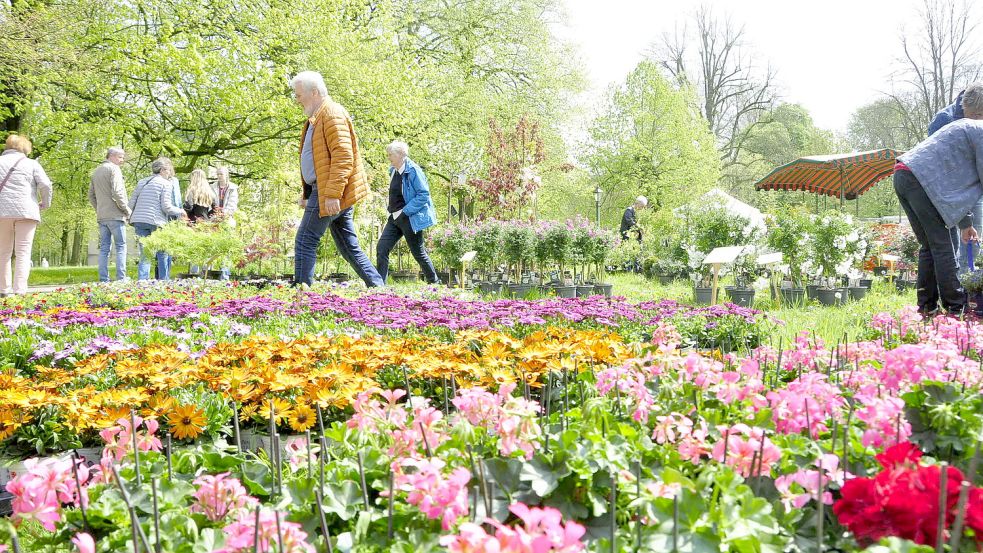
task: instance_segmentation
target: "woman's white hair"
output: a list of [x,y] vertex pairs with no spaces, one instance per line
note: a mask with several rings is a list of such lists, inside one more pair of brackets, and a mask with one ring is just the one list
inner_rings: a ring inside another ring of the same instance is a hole
[[983,82],[979,82],[971,84],[967,87],[963,94],[962,103],[963,112],[968,111],[978,116],[983,114]]
[[387,154],[397,154],[403,157],[408,157],[409,151],[409,147],[407,143],[400,141],[394,141],[386,146],[386,150]]
[[321,98],[328,98],[327,87],[321,74],[314,71],[304,71],[299,73],[289,80],[289,85],[292,89],[296,90],[298,86],[302,86],[309,91],[317,91]]

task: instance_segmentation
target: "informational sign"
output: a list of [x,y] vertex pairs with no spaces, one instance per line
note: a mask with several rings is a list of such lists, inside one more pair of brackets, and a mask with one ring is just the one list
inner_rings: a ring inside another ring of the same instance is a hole
[[466,253],[461,257],[460,261],[463,263],[469,263],[474,260],[474,259],[476,255],[476,251],[470,251]]
[[744,251],[746,247],[738,246],[732,246],[730,247],[722,247],[716,248],[709,253],[703,261],[703,265],[720,265],[734,262]]
[[759,256],[757,260],[757,265],[764,266],[781,263],[783,260],[783,254],[780,252],[776,252],[774,253],[770,253]]
[[900,257],[895,255],[887,254],[881,254],[881,259],[886,262],[898,262],[900,259]]

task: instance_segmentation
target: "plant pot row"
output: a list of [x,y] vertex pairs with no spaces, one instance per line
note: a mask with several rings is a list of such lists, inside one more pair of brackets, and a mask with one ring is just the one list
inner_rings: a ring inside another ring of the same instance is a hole
[[[833,289],[821,288],[817,285],[810,285],[805,288],[782,288],[778,290],[783,304],[792,305],[804,305],[807,300],[817,300],[820,304],[829,306],[845,304],[849,300],[857,301],[863,299],[869,290],[869,286],[846,287]],[[744,307],[751,307],[756,293],[753,289],[741,289],[734,287],[726,287],[724,291],[730,303]],[[697,304],[709,305],[712,300],[712,288],[704,288],[696,287],[694,291],[695,300]],[[718,300],[720,292],[718,289]]]
[[537,290],[546,293],[554,292],[557,297],[566,298],[588,297],[594,295],[602,295],[606,297],[611,297],[613,288],[611,284],[560,285],[555,285],[538,287],[533,284],[508,284],[506,289],[501,283],[482,282],[477,285],[483,293],[498,293],[507,290],[510,297],[517,299],[529,299]]

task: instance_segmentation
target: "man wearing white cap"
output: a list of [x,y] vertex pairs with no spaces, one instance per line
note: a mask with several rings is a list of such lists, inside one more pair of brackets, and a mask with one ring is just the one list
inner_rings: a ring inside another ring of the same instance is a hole
[[638,241],[642,241],[642,234],[637,222],[637,211],[643,209],[647,206],[648,202],[647,198],[643,196],[639,196],[632,205],[625,210],[620,227],[620,233],[622,240],[628,240],[629,232],[633,233]]

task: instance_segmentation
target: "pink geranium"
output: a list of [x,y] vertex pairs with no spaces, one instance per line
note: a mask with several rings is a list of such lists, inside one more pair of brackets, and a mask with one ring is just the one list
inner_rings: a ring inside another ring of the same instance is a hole
[[738,424],[729,428],[725,426],[718,426],[721,436],[720,440],[714,445],[711,455],[713,459],[726,464],[745,477],[761,474],[766,475],[770,473],[773,466],[781,460],[781,450],[766,437],[763,429],[749,427],[744,424]]
[[223,473],[216,475],[203,475],[197,478],[193,483],[199,487],[194,493],[195,503],[190,507],[192,512],[204,514],[212,522],[223,520],[230,514],[234,516],[259,504],[257,499],[249,495],[238,479],[229,477],[230,473]]
[[585,550],[585,546],[581,540],[586,530],[581,524],[573,522],[563,522],[561,513],[553,508],[531,508],[520,502],[510,506],[510,511],[519,518],[521,523],[510,527],[491,519],[486,521],[497,529],[494,535],[490,535],[480,525],[473,523],[462,523],[458,534],[441,537],[440,543],[453,553],[573,553]]
[[461,467],[456,468],[445,474],[446,463],[440,459],[424,460],[407,458],[392,462],[392,468],[394,475],[394,486],[399,490],[407,493],[407,502],[416,506],[430,519],[441,519],[443,530],[448,530],[456,523],[457,519],[469,512],[467,486],[471,479],[470,471]]
[[[255,551],[262,553],[316,553],[315,548],[306,541],[307,534],[298,523],[286,521],[284,515],[267,509],[261,509],[259,518],[258,539],[256,539],[257,529],[255,511],[243,512],[236,521],[222,529],[226,536],[225,547],[216,550],[211,553],[251,553]],[[277,524],[279,520],[279,533]]]
[[[18,523],[25,520],[36,520],[48,531],[55,531],[55,524],[61,520],[60,508],[64,505],[80,506],[88,504],[87,485],[91,483],[91,472],[82,460],[48,458],[46,459],[31,459],[25,462],[25,470],[7,483],[6,489],[14,496],[11,503],[14,521]],[[82,486],[80,490],[74,479],[77,470],[79,482]]]
[[126,418],[121,418],[117,421],[117,425],[103,430],[99,433],[105,443],[103,457],[110,457],[116,461],[120,461],[133,452],[133,440],[136,440],[137,449],[143,452],[151,451],[160,452],[162,448],[161,440],[155,435],[160,426],[158,421],[152,418],[144,419],[136,415],[134,419],[136,431],[131,428],[131,421]]

